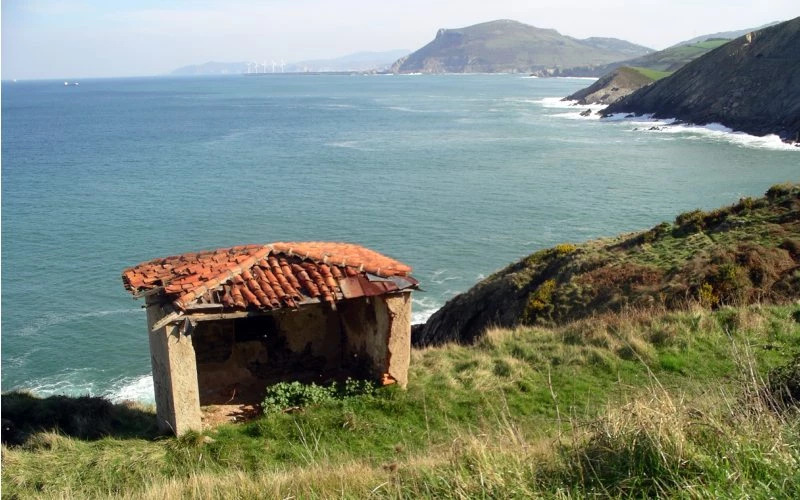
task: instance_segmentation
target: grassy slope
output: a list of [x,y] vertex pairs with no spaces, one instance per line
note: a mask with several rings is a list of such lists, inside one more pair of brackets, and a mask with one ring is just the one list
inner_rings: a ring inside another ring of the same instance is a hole
[[673,73],[669,71],[659,71],[648,68],[640,67],[631,67],[635,70],[651,80],[656,81],[666,77]]
[[[246,424],[222,426],[203,435],[159,439],[124,437],[83,440],[51,432],[34,433],[22,447],[3,447],[2,480],[4,498],[114,496],[154,498],[221,496],[241,498],[296,495],[306,497],[422,496],[431,497],[515,496],[660,494],[692,496],[799,495],[797,420],[768,412],[752,395],[759,376],[800,349],[800,330],[795,307],[768,307],[611,315],[549,329],[528,327],[492,331],[473,346],[451,345],[414,351],[409,389],[382,388],[376,396],[352,398],[309,408],[297,413],[268,415]],[[143,436],[149,436],[150,426],[139,420]],[[14,398],[5,394],[4,407]]]
[[558,324],[602,313],[645,307],[681,308],[696,300],[708,306],[760,303],[783,303],[800,298],[800,187],[787,184],[772,187],[764,198],[740,200],[737,204],[709,212],[696,210],[679,215],[673,223],[663,223],[647,231],[574,245],[568,243],[537,252],[491,275],[463,294],[457,295],[414,332],[413,341],[418,345],[429,345],[456,340],[470,342],[489,326],[513,326],[522,322],[530,324]]
[[629,65],[648,68],[653,70],[671,72],[675,71],[689,62],[714,49],[730,41],[730,40],[715,39],[692,44],[673,47],[637,58],[627,62]]

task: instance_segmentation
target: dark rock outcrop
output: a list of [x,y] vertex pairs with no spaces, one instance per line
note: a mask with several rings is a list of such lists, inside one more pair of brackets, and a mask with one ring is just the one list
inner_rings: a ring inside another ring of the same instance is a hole
[[606,108],[604,115],[619,113],[653,114],[659,118],[675,118],[697,124],[720,123],[735,130],[757,135],[778,134],[783,140],[800,141],[800,17],[772,27],[749,33],[712,51],[688,64],[669,77],[641,89]]

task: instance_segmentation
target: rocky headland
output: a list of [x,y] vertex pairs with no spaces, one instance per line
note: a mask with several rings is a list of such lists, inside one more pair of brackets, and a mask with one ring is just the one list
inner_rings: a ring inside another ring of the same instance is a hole
[[580,105],[600,104],[609,105],[643,87],[653,83],[656,79],[638,68],[621,67],[605,75],[588,87],[574,93],[562,100],[567,101],[575,101]]
[[593,37],[581,40],[562,35],[555,30],[539,28],[511,20],[497,20],[457,29],[440,29],[432,42],[394,63],[391,69],[393,73],[512,73],[555,72],[558,68],[584,66],[592,68],[650,53],[651,49],[618,39]]
[[651,114],[657,118],[673,118],[696,124],[719,123],[734,130],[760,136],[775,134],[788,142],[800,142],[800,17],[768,28],[749,33],[726,44],[689,63],[670,76],[643,88],[604,109],[604,116],[620,113]]

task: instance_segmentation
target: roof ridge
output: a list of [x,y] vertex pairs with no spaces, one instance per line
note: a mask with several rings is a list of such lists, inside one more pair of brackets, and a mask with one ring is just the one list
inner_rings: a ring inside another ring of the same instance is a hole
[[[401,275],[406,276],[412,271],[411,267],[393,258],[371,249],[356,244],[345,242],[319,241],[310,242],[275,242],[270,245],[274,253],[282,253],[319,263],[337,265],[343,267],[354,267],[360,272],[366,271],[381,276]],[[322,245],[332,245],[330,244],[356,251],[356,255],[337,255],[337,250],[318,248]],[[385,266],[375,265],[365,260],[363,255],[357,255],[363,251],[386,260]]]
[[200,284],[195,288],[188,290],[172,302],[179,309],[184,310],[188,304],[207,292],[216,288],[223,283],[240,275],[246,270],[250,269],[259,261],[275,250],[272,244],[266,244],[254,250],[247,259],[239,263],[227,267],[224,271]]

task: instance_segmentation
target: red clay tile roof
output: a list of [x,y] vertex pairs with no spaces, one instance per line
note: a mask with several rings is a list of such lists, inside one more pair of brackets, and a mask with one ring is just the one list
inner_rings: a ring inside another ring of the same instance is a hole
[[221,309],[279,309],[285,307],[294,308],[303,303],[324,301],[333,302],[342,298],[379,294],[417,286],[417,281],[410,277],[411,267],[374,251],[354,244],[325,242],[279,242],[265,245],[246,245],[195,253],[188,253],[149,261],[127,269],[122,274],[123,284],[127,290],[136,295],[159,288],[181,310],[217,304]]

